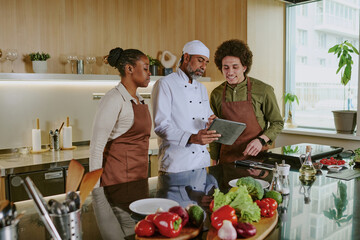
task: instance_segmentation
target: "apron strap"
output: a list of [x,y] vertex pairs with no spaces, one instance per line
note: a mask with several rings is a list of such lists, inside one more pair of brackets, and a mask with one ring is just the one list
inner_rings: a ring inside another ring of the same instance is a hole
[[251,83],[249,78],[247,76],[247,100],[251,102],[251,96],[252,98],[251,89]]

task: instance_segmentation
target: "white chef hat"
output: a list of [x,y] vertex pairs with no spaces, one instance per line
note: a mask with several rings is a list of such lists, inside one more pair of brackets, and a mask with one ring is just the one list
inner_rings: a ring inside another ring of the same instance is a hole
[[183,49],[183,54],[187,53],[191,55],[202,55],[207,57],[208,59],[210,55],[210,51],[209,50],[201,41],[197,40],[193,40],[185,44],[184,48]]

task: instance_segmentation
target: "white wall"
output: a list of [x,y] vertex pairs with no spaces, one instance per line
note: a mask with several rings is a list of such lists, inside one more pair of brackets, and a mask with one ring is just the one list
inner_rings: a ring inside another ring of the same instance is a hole
[[[91,136],[93,120],[98,106],[99,100],[93,100],[93,93],[105,93],[116,85],[121,80],[117,75],[112,76],[103,76],[106,80],[98,80],[94,81],[90,80],[40,80],[24,79],[20,81],[14,79],[6,80],[0,80],[0,131],[1,135],[0,140],[0,149],[14,148],[19,147],[31,146],[31,129],[36,128],[36,118],[40,118],[40,128],[42,131],[42,144],[49,144],[48,134],[50,129],[54,130],[60,128],[62,122],[66,122],[66,117],[70,116],[70,124],[73,128],[73,142],[90,140]],[[35,74],[31,75],[21,74],[18,76],[34,76]],[[148,89],[141,89],[140,92],[148,92]],[[71,75],[61,75],[63,76],[71,79]],[[58,74],[54,76],[59,76],[62,74]]]

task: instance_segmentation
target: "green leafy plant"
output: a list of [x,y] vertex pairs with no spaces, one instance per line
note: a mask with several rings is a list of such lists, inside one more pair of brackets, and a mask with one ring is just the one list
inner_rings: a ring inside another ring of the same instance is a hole
[[328,218],[335,221],[339,227],[342,223],[345,223],[351,220],[353,216],[352,214],[348,215],[344,214],[345,210],[346,210],[348,202],[347,197],[347,186],[343,183],[340,181],[338,181],[337,188],[337,194],[332,193],[333,199],[334,197],[334,202],[335,208],[331,209],[329,207],[328,211],[323,211],[324,215]]
[[43,53],[45,52],[40,53],[38,52],[36,53],[30,53],[29,56],[32,62],[33,61],[45,61],[51,57],[48,53]]
[[293,154],[298,152],[299,151],[299,147],[297,146],[294,148],[291,147],[293,146],[283,146],[283,150],[282,148],[284,154]]
[[297,103],[298,104],[299,104],[299,100],[297,96],[295,94],[289,93],[285,93],[284,96],[284,100],[285,104],[289,103],[288,119],[290,121],[292,121],[292,111],[291,113],[292,107],[292,103],[296,101]]
[[158,59],[154,58],[150,57],[152,56],[147,55],[147,56],[149,60],[149,65],[161,66],[161,63]]
[[339,59],[338,68],[336,72],[336,74],[338,74],[340,70],[344,68],[344,69],[341,73],[341,84],[345,86],[346,86],[351,79],[352,69],[353,60],[352,59],[351,53],[355,53],[355,54],[359,55],[359,51],[350,43],[346,40],[343,43],[335,45],[328,50],[328,53],[334,53],[337,57]]

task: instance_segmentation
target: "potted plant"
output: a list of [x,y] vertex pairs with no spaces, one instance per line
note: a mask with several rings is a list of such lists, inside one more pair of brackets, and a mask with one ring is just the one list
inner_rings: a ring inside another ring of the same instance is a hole
[[43,53],[36,52],[38,53],[30,53],[29,55],[30,59],[32,62],[33,67],[33,71],[36,73],[46,73],[47,71],[47,59],[51,58],[49,57],[51,56],[47,53]]
[[[341,133],[352,134],[354,131],[356,124],[356,111],[351,111],[349,105],[347,110],[345,110],[345,102],[346,100],[345,95],[346,93],[345,88],[351,79],[352,71],[352,66],[353,62],[351,54],[355,53],[359,55],[359,51],[350,43],[346,39],[343,43],[337,44],[329,49],[327,53],[334,53],[337,57],[339,61],[338,66],[336,73],[337,75],[341,70],[341,83],[344,87],[344,110],[338,110],[332,111],[334,115],[335,126],[337,133]],[[350,87],[348,90],[350,91]]]
[[295,100],[299,105],[299,100],[297,96],[295,94],[289,93],[285,93],[284,95],[284,99],[285,105],[288,104],[288,110],[287,119],[285,123],[287,127],[291,128],[295,128],[296,126],[295,124],[294,126],[292,115],[292,104]]
[[158,59],[154,58],[150,57],[152,56],[147,55],[147,56],[149,60],[150,69],[151,75],[155,76],[158,75],[159,68],[161,65],[161,63]]

